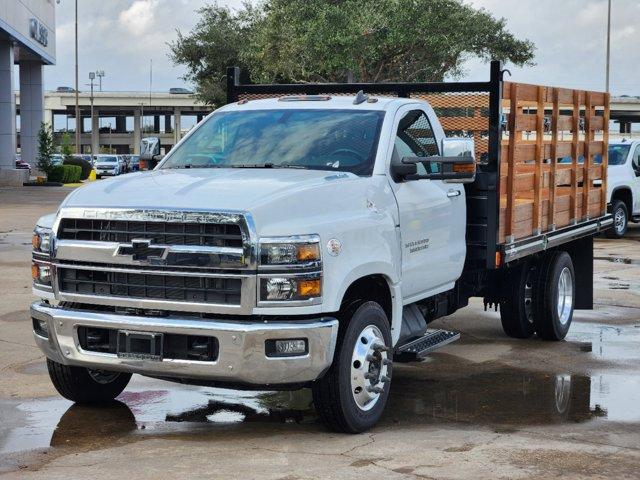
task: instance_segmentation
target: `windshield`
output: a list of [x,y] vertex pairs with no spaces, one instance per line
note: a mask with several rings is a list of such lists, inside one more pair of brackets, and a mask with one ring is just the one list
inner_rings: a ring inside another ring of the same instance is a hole
[[109,156],[110,157],[98,157],[97,161],[103,163],[113,163],[117,162],[117,159],[118,158]]
[[620,165],[624,164],[627,158],[630,149],[630,145],[614,144],[610,144],[608,148],[608,165]]
[[281,109],[283,110],[260,110],[237,112],[221,112],[212,116],[178,147],[171,154],[160,168],[299,168],[342,171],[347,171],[360,175],[372,174],[375,152],[384,112],[378,111]]

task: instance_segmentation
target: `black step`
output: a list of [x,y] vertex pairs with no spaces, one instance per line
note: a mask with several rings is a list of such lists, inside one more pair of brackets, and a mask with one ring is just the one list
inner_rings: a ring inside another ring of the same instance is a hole
[[460,338],[460,333],[455,331],[439,330],[428,330],[423,336],[408,342],[395,348],[394,357],[399,357],[398,360],[402,361],[402,359],[409,360],[412,358],[419,359],[423,358],[429,353],[457,340]]

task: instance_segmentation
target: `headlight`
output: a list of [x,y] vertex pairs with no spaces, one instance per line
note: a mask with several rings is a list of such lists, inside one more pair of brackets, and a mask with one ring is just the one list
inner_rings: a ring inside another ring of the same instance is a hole
[[51,285],[51,268],[49,264],[39,263],[33,262],[31,267],[32,273],[32,279],[35,284],[46,285]]
[[315,235],[307,235],[305,236],[297,236],[277,238],[265,238],[260,240],[260,264],[264,266],[301,266],[319,262],[321,260],[320,255],[319,236]]
[[44,253],[49,253],[50,249],[51,230],[40,227],[36,227],[33,234],[32,239],[32,247],[35,252]]
[[282,276],[264,277],[260,279],[260,301],[303,301],[321,297],[322,291],[322,278],[320,274],[311,274],[313,275],[291,276]]

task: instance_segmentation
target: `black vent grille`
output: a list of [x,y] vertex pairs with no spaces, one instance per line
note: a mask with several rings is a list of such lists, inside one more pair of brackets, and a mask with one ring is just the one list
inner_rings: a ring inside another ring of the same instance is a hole
[[227,223],[215,224],[166,222],[136,221],[89,219],[80,219],[66,218],[61,220],[58,236],[61,239],[91,241],[120,242],[129,242],[133,239],[151,239],[155,244],[201,246],[214,246],[239,248],[243,246],[241,230],[239,224]]
[[242,280],[238,278],[219,278],[188,276],[179,276],[156,274],[131,273],[63,268],[58,268],[60,290],[65,293],[74,293],[91,295],[108,296],[189,302],[235,305],[241,304],[241,294]]

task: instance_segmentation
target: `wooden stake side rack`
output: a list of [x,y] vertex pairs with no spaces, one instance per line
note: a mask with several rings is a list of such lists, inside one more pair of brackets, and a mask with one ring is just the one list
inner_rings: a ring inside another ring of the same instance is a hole
[[607,158],[609,119],[609,93],[567,89],[508,82],[504,82],[502,91],[503,127],[500,168],[500,209],[498,242],[510,244],[524,238],[539,235],[606,215]]

